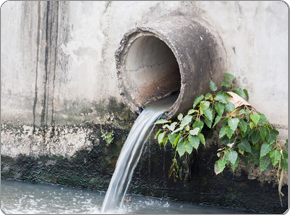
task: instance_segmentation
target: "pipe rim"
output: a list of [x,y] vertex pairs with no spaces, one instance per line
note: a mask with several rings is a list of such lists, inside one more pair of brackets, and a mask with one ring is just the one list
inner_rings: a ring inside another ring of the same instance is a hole
[[128,55],[128,52],[132,44],[139,38],[146,36],[152,36],[164,42],[167,46],[172,52],[174,56],[179,68],[180,78],[180,91],[178,97],[175,101],[167,111],[165,111],[165,118],[170,119],[178,113],[176,113],[183,98],[184,94],[185,83],[184,78],[183,72],[184,72],[182,64],[178,57],[178,53],[176,49],[167,36],[155,29],[148,27],[139,27],[132,29],[125,34],[121,40],[119,48],[115,51],[116,67],[117,68],[118,84],[119,91],[125,104],[127,104],[133,112],[134,112],[140,108],[134,101],[134,99],[130,96],[131,100],[134,105],[134,108],[129,104],[128,100],[124,94],[123,89],[124,87],[122,77],[123,68],[122,67],[123,64],[120,62],[125,62]]

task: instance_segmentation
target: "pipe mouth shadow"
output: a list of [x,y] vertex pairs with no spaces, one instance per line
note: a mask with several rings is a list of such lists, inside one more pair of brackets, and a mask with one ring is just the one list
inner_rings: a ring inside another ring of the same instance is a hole
[[165,42],[154,36],[141,36],[132,42],[125,58],[123,70],[123,76],[126,80],[127,84],[127,91],[129,91],[132,98],[134,98],[134,102],[140,107],[144,107],[148,104],[165,97],[173,93],[180,93],[181,80],[178,62],[170,48],[166,44]]

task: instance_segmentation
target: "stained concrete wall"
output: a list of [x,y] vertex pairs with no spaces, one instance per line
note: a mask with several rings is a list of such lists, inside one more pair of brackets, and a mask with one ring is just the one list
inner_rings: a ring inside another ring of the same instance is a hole
[[[2,122],[33,124],[39,125],[44,124],[50,125],[54,121],[61,124],[73,123],[65,119],[69,118],[68,110],[80,110],[84,107],[92,108],[94,104],[114,96],[120,102],[114,58],[114,53],[124,33],[133,28],[166,15],[177,14],[199,20],[207,26],[216,30],[223,42],[227,55],[227,72],[235,74],[238,87],[249,89],[250,97],[250,103],[267,116],[272,123],[283,129],[288,130],[288,9],[285,3],[280,2],[144,2],[35,2],[5,2],[1,9],[1,38],[2,42],[1,53],[2,60],[1,67],[1,112]],[[93,111],[90,117],[95,119],[97,115]],[[80,116],[75,116],[82,122],[85,118]]]
[[[234,2],[176,2],[150,1],[144,2],[130,1],[126,2],[74,1],[52,2],[38,1],[11,1],[3,4],[1,8],[1,162],[2,176],[24,180],[44,181],[75,186],[93,187],[97,189],[103,189],[107,186],[117,158],[111,154],[109,150],[116,149],[113,155],[117,155],[136,117],[122,102],[119,94],[114,54],[123,35],[131,29],[164,16],[183,16],[201,23],[221,41],[226,53],[226,71],[235,75],[237,87],[249,89],[250,103],[273,123],[280,132],[280,139],[288,139],[288,9],[285,3],[276,1]],[[115,131],[115,141],[109,149],[101,137],[101,131],[111,131]],[[82,175],[72,183],[68,182],[73,174],[74,169]],[[171,160],[154,161],[149,159],[149,163],[168,165]],[[91,161],[102,162],[98,173]],[[209,171],[213,174],[213,165],[208,165]],[[95,186],[94,177],[102,184]],[[90,165],[89,169],[84,172],[86,165]],[[167,171],[161,176],[167,178]],[[109,165],[109,173],[107,173],[106,165]],[[212,195],[217,198],[218,191]],[[85,179],[85,185],[79,183]],[[154,180],[154,173],[149,176]],[[63,169],[64,173],[56,173]],[[55,170],[52,175],[51,169]],[[220,201],[224,202],[221,196]]]

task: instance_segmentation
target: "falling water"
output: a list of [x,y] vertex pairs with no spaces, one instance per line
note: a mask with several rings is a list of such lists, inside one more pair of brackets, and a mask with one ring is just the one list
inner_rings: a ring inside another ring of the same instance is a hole
[[147,140],[153,128],[154,122],[173,104],[176,99],[176,96],[172,96],[154,103],[145,108],[142,112],[138,117],[133,126],[122,149],[116,165],[115,171],[112,178],[104,200],[102,207],[102,213],[106,213],[121,209],[122,207],[123,200],[129,185],[135,168],[138,162],[140,157],[143,150],[144,144]]

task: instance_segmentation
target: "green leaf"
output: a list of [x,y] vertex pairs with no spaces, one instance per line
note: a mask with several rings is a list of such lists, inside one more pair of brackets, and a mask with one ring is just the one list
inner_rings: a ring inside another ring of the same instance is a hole
[[228,102],[223,93],[222,92],[218,92],[214,99],[215,100],[220,102],[224,104],[227,104]]
[[224,73],[225,78],[229,80],[233,80],[234,79],[234,75],[233,75],[229,73]]
[[221,173],[221,169],[220,171],[218,164],[218,161],[216,161],[214,166],[214,170],[216,175],[220,173]]
[[180,113],[177,118],[179,118],[177,119],[181,121],[183,117],[183,115],[184,114]]
[[279,131],[278,131],[274,128],[270,131],[273,132],[277,137],[279,135]]
[[223,118],[222,123],[227,124],[227,122],[230,117],[224,117],[224,120]]
[[266,139],[269,144],[275,143],[276,141],[276,136],[273,130],[271,130],[270,133],[267,134]]
[[211,80],[210,83],[210,88],[212,91],[216,91],[217,89],[217,87],[215,83]]
[[227,155],[226,159],[228,160],[234,165],[237,159],[238,155],[236,151],[231,150],[231,151],[228,152]]
[[163,144],[164,146],[164,150],[168,141],[168,137],[166,137],[167,138],[164,138]]
[[258,143],[259,139],[260,141],[260,136],[259,132],[255,131],[254,130],[251,136],[252,143],[254,144]]
[[281,159],[281,164],[282,168],[286,170],[287,172],[288,170],[288,152],[285,150],[282,151],[283,157],[282,161]]
[[244,151],[251,153],[251,146],[247,139],[242,139],[241,143],[238,144],[238,148]]
[[154,138],[155,140],[157,138],[159,134],[162,130],[163,129],[159,129],[159,130],[156,134]]
[[266,137],[268,134],[269,133],[267,128],[263,126],[261,126],[260,129],[260,134],[263,142],[265,142],[266,138]]
[[247,90],[245,89],[243,89],[244,94],[246,95],[246,99],[249,100],[249,95]]
[[288,138],[285,143],[285,146],[288,150]]
[[173,122],[169,127],[168,125],[168,129],[172,131],[174,131],[175,127],[177,123],[178,122]]
[[185,147],[186,152],[189,154],[191,154],[193,149],[193,146],[188,142],[190,141],[186,141],[184,145]]
[[250,113],[250,117],[255,124],[256,126],[258,124],[260,117],[260,116],[256,114],[257,115],[251,114]]
[[193,109],[191,109],[188,111],[188,115],[193,113],[197,111]]
[[227,127],[223,126],[220,131],[219,134],[219,138],[221,138],[226,134],[225,129]]
[[249,125],[252,130],[254,127],[254,123],[252,122],[250,122]]
[[246,114],[246,115],[250,115],[252,111],[248,109],[245,110]]
[[218,115],[223,116],[221,115],[225,112],[224,111],[225,106],[221,103],[215,103],[215,108],[218,114]]
[[153,124],[162,124],[170,122],[164,119],[160,119],[158,120]]
[[235,142],[235,138],[230,138],[230,139],[226,136],[224,136],[220,141],[225,145],[231,144]]
[[260,160],[260,166],[259,164],[260,168],[261,173],[263,171],[268,167],[271,162],[270,156],[268,155],[261,157]]
[[206,117],[204,121],[208,127],[211,128],[212,125],[212,121],[207,118]]
[[220,159],[216,162],[218,163],[218,167],[222,173],[223,169],[224,170],[226,164],[226,160],[224,159]]
[[195,106],[205,97],[202,95],[198,95],[195,99],[193,104],[193,108],[195,108]]
[[190,134],[194,136],[194,135],[198,135],[200,128],[196,128],[194,129],[189,131]]
[[169,126],[170,125],[166,124],[161,127],[164,129],[165,129],[169,127]]
[[243,155],[244,155],[244,151],[240,149],[238,149],[239,153]]
[[172,134],[174,134],[184,129],[182,128],[184,127],[179,127],[179,128],[173,131]]
[[200,140],[204,145],[205,147],[205,139],[203,134],[201,133],[199,133],[198,136]]
[[259,151],[253,148],[252,147],[251,153],[248,154],[249,159],[254,163],[254,164],[259,165]]
[[160,133],[158,136],[158,142],[160,145],[163,141],[164,135],[165,137],[166,132],[162,132],[164,133]]
[[169,134],[168,137],[169,140],[172,145],[173,147],[174,145],[176,136],[178,135],[176,134]]
[[248,161],[249,161],[247,157],[241,157],[242,161],[243,161],[247,168],[249,173],[251,172],[251,168]]
[[218,115],[215,119],[215,121],[213,127],[215,127],[215,125],[219,122],[222,117],[223,116]]
[[200,128],[196,128],[194,129],[189,131],[190,134],[194,136],[194,135],[198,135],[198,134],[200,130]]
[[188,139],[191,145],[197,150],[199,146],[200,141],[198,136],[195,136],[189,135]]
[[272,162],[272,165],[275,167],[278,163],[281,157],[281,155],[280,151],[276,150],[272,150],[270,153],[270,157]]
[[260,145],[258,144],[254,144],[256,145],[252,145],[252,149],[255,149],[259,151],[260,147]]
[[203,114],[205,110],[209,108],[210,104],[210,102],[206,101],[202,101],[199,106],[201,108],[202,114]]
[[243,97],[243,90],[240,88],[239,87],[236,91],[239,96],[242,97]]
[[225,131],[228,138],[230,139],[234,133],[234,131],[228,126],[226,126]]
[[247,128],[248,124],[242,119],[240,119],[239,122],[239,126],[241,130],[245,133],[247,132]]
[[252,134],[255,130],[251,129],[249,123],[247,127],[247,132],[249,136],[249,138],[250,138]]
[[179,142],[177,146],[177,150],[179,154],[180,158],[183,154],[184,156],[184,154],[186,150],[185,149],[185,145],[183,141],[182,141],[180,142]]
[[221,85],[222,86],[224,86],[230,88],[231,86],[229,82],[227,81],[223,81]]
[[288,150],[282,150],[283,158],[288,158]]
[[205,97],[205,100],[209,100],[208,99],[212,100],[213,98],[212,99],[212,94],[211,93],[207,93]]
[[262,123],[267,123],[268,122],[267,119],[264,114],[260,113],[257,114],[260,116],[259,122]]
[[228,124],[232,131],[235,131],[237,128],[239,121],[239,119],[237,118],[229,118],[228,120]]
[[260,153],[260,157],[262,157],[266,155],[272,150],[272,146],[267,143],[263,143],[261,147]]
[[223,94],[226,99],[227,101],[227,99],[233,97],[226,91],[222,91]]
[[180,126],[181,127],[183,127],[189,124],[190,123],[191,123],[193,116],[191,115],[186,115],[182,120]]
[[238,167],[239,161],[240,161],[239,157],[237,157],[236,162],[234,164],[230,163],[231,167],[234,173],[235,168]]
[[211,121],[213,120],[213,113],[211,109],[209,108],[208,108],[204,111],[204,115]]
[[244,109],[242,109],[240,110],[238,115],[241,115],[246,113]]
[[178,142],[181,135],[179,135],[175,138],[174,145],[174,149],[176,147],[177,143]]
[[194,128],[200,128],[200,132],[201,131],[204,125],[205,124],[201,121],[195,121],[193,125]]
[[227,102],[227,104],[225,106],[226,111],[228,112],[232,112],[235,108],[234,104],[231,102]]
[[244,132],[241,130],[240,130],[242,138],[246,138],[249,139],[248,136],[248,128],[246,132]]

